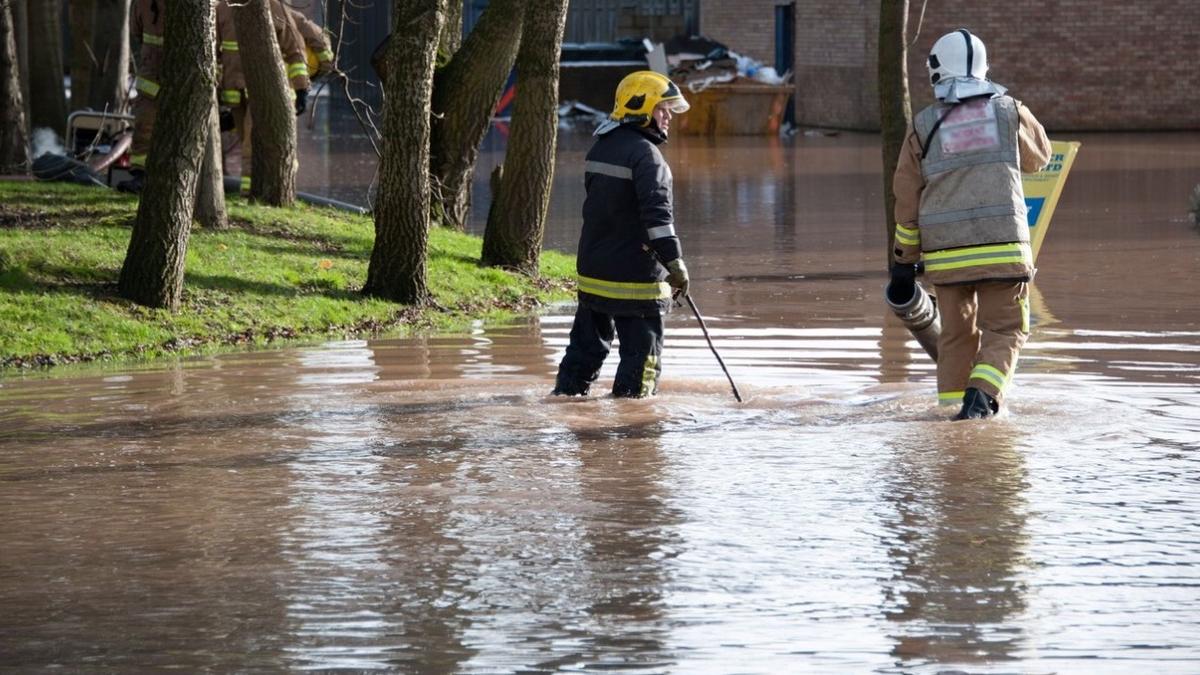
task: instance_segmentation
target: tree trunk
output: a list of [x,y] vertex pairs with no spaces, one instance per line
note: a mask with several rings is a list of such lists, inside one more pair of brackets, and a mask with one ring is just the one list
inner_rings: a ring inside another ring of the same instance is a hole
[[568,0],[531,0],[526,10],[524,35],[517,58],[517,91],[504,172],[490,209],[483,242],[482,261],[485,265],[513,268],[532,276],[537,276],[546,214],[548,207],[553,176],[556,140],[560,51]]
[[122,296],[143,305],[177,310],[181,299],[187,246],[198,181],[212,119],[210,114],[197,115],[195,111],[211,109],[216,84],[215,41],[215,7],[210,0],[173,0],[165,17],[163,62],[161,70],[163,85],[158,97],[158,115],[151,141],[146,178],[128,250],[119,278],[119,291]]
[[885,208],[885,223],[887,234],[887,259],[891,265],[895,229],[894,212],[893,176],[908,127],[912,117],[907,72],[907,18],[909,6],[908,0],[882,0],[880,7],[880,16],[878,66],[878,88],[880,104]]
[[521,37],[524,6],[522,0],[493,0],[450,63],[437,73],[432,104],[436,116],[433,121],[431,147],[434,211],[443,225],[460,230],[465,229],[469,213],[471,179],[481,143],[488,130],[493,112],[515,61]]
[[31,128],[51,128],[60,138],[64,136],[67,112],[63,79],[64,65],[61,35],[61,5],[59,0],[39,0],[30,6],[29,23],[30,47],[30,87]]
[[95,4],[92,32],[92,49],[94,60],[89,80],[88,106],[97,111],[122,112],[126,110],[128,102],[128,76],[130,69],[130,39],[129,30],[130,0],[94,0]]
[[214,90],[214,96],[210,103],[211,109],[203,162],[197,190],[194,214],[194,220],[204,227],[215,229],[228,227],[227,211],[224,192],[221,147],[221,136],[217,104]]
[[70,110],[77,111],[87,107],[90,90],[90,79],[93,62],[91,49],[93,24],[95,11],[94,0],[69,0],[68,4],[72,43],[70,47],[70,67],[71,87]]
[[291,206],[294,202],[297,153],[294,108],[270,9],[267,0],[253,0],[242,6],[231,3],[252,119],[251,133],[252,155],[250,198],[272,206]]
[[426,268],[430,209],[429,170],[430,113],[436,51],[445,17],[447,0],[394,0],[392,37],[385,58],[383,153],[380,170],[380,184],[375,211],[375,240],[363,293],[407,304],[424,304],[428,296]]
[[28,140],[24,103],[21,88],[16,43],[16,33],[11,0],[0,0],[0,175],[26,175],[30,171]]

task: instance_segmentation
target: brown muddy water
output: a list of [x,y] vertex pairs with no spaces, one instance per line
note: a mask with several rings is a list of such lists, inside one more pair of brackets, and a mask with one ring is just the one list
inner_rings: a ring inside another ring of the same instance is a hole
[[[672,140],[665,152],[675,169],[679,230],[695,280],[693,293],[747,402],[737,405],[690,315],[677,311],[668,322],[662,395],[650,401],[547,398],[570,323],[569,305],[510,325],[477,325],[468,334],[344,342],[189,360],[153,367],[70,370],[0,379],[0,666],[17,671],[322,670],[489,673],[599,670],[683,673],[883,672],[1194,673],[1200,668],[1200,236],[1186,219],[1187,195],[1200,178],[1200,134],[1052,136],[1084,143],[1038,262],[1033,335],[1021,359],[1007,416],[983,422],[953,423],[936,403],[932,363],[882,307],[884,236],[878,143],[868,136]],[[586,133],[564,133],[547,243],[570,251],[576,238]],[[351,158],[325,158],[330,174],[354,188]],[[480,173],[496,162],[503,137],[491,138]],[[320,162],[313,161],[305,178],[320,188]],[[476,198],[476,229],[487,206],[482,190]]]

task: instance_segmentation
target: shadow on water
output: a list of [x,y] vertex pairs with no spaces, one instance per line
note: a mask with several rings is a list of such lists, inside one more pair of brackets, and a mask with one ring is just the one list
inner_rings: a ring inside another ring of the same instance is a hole
[[[977,424],[951,423],[934,398],[933,363],[882,305],[885,245],[878,144],[867,136],[671,140],[664,149],[675,170],[678,226],[708,329],[747,401],[736,404],[696,322],[684,311],[668,317],[662,393],[648,401],[548,397],[570,328],[570,305],[506,325],[478,324],[460,335],[429,335],[207,357],[172,364],[27,375],[0,380],[0,607],[0,656],[16,670],[396,670],[420,672],[642,671],[653,672],[1189,672],[1198,658],[1200,545],[1193,491],[1200,474],[1200,314],[1200,241],[1181,210],[1200,170],[1200,137],[1194,134],[1088,135],[1042,252],[1031,298],[1033,332],[1014,381],[1007,415]],[[568,251],[576,244],[586,134],[562,137],[546,244]],[[340,130],[317,122],[323,155],[304,164],[306,189],[364,190],[371,178]],[[501,158],[503,138],[487,139],[477,179]],[[611,358],[596,387],[607,390],[616,366]],[[472,229],[488,196],[478,183]]]

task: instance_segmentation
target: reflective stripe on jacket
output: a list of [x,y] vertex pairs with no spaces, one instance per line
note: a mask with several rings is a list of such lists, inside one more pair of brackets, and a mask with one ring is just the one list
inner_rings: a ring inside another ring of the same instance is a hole
[[610,314],[641,315],[666,312],[670,307],[670,288],[663,281],[667,273],[642,246],[649,246],[666,262],[680,257],[681,249],[674,228],[671,171],[656,145],[666,140],[656,130],[628,125],[613,125],[601,129],[584,163],[586,196],[583,206],[583,223],[577,257],[580,303]]

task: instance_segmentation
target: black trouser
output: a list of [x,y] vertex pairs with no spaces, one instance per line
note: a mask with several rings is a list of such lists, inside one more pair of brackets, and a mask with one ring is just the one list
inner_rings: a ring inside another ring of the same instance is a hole
[[620,359],[612,391],[613,395],[619,397],[643,397],[655,394],[661,370],[660,360],[663,343],[663,325],[661,315],[637,316],[614,316],[579,305],[575,316],[566,353],[560,364],[556,380],[555,394],[586,395],[591,385],[597,378],[604,361],[610,351],[614,333],[619,340]]

